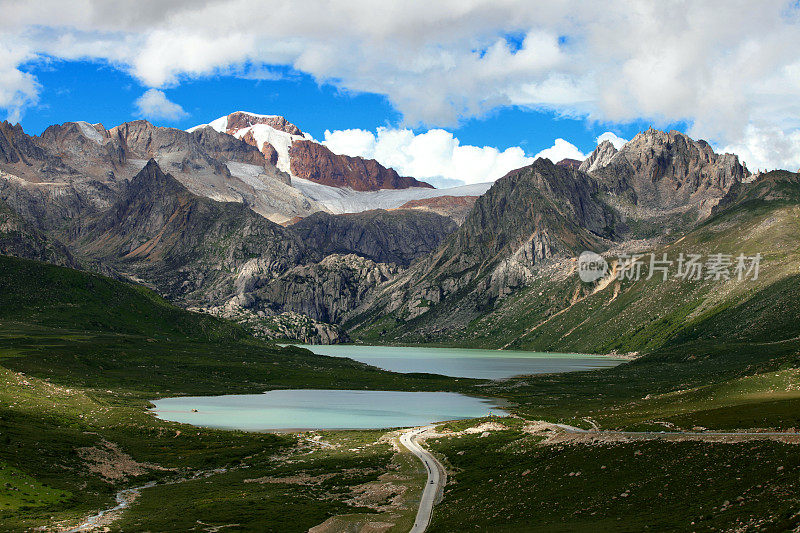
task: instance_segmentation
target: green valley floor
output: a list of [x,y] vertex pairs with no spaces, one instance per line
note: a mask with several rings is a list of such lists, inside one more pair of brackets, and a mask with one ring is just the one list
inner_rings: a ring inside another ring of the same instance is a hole
[[[116,506],[116,492],[149,484],[123,511],[106,516],[100,525],[114,531],[380,531],[408,531],[425,477],[422,465],[397,444],[397,431],[369,431],[274,434],[215,430],[161,421],[147,411],[151,399],[163,396],[256,392],[291,387],[458,391],[509,400],[512,417],[441,424],[426,443],[448,468],[449,480],[443,499],[434,509],[430,531],[585,531],[705,530],[780,531],[800,528],[800,452],[794,431],[800,427],[800,344],[787,321],[774,320],[773,340],[752,339],[722,344],[711,338],[725,316],[710,317],[702,328],[629,363],[607,370],[516,378],[495,382],[385,372],[345,359],[324,357],[296,348],[281,348],[253,339],[234,324],[177,309],[146,289],[91,274],[0,256],[0,492],[0,530],[67,530],[101,510]],[[786,437],[676,437],[680,432],[707,433],[711,431],[786,432]],[[552,424],[567,424],[593,432],[570,432]]]

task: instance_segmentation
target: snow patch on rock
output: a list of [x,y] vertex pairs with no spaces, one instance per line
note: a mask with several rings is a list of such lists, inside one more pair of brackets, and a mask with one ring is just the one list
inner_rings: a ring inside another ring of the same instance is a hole
[[85,121],[78,121],[76,122],[82,134],[87,138],[101,145],[103,141],[103,137],[92,125]]

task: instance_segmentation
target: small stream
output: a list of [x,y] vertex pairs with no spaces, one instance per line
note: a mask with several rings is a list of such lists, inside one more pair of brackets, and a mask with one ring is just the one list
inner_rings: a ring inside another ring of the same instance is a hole
[[[83,523],[70,529],[61,531],[61,533],[81,533],[86,532],[103,525],[101,520],[108,515],[128,508],[142,490],[156,486],[158,482],[152,481],[137,487],[124,489],[117,492],[115,498],[117,504],[113,507],[101,511],[94,515],[89,516]],[[163,483],[165,485],[171,485],[227,472],[228,468],[221,468],[217,469],[198,472],[193,476],[189,478],[183,478]]]
[[155,486],[157,483],[152,481],[140,486],[119,491],[116,495],[116,499],[117,505],[113,507],[103,510],[96,514],[89,517],[80,525],[66,531],[63,533],[78,533],[86,531],[99,526],[102,519],[107,515],[127,508],[130,504],[138,495],[140,490]]

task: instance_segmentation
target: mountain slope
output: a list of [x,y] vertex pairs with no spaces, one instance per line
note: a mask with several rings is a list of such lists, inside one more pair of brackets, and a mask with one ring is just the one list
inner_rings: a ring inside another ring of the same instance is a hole
[[[800,260],[800,176],[787,172],[775,172],[764,176],[756,182],[737,187],[726,206],[691,232],[669,244],[642,242],[615,247],[604,254],[615,273],[622,253],[641,253],[641,279],[617,279],[615,274],[589,285],[578,278],[575,261],[555,262],[532,278],[527,286],[458,328],[447,328],[442,324],[449,308],[433,309],[411,323],[388,328],[386,336],[400,342],[438,341],[468,346],[490,346],[532,350],[597,353],[622,352],[650,352],[664,347],[686,343],[753,342],[779,342],[800,336],[800,318],[795,303],[797,296],[797,265]],[[679,255],[700,254],[705,262],[716,253],[732,257],[731,279],[684,280],[675,277]],[[739,253],[749,257],[762,254],[758,279],[739,279],[732,271]],[[669,280],[663,281],[661,271],[648,280],[650,251],[660,258],[665,254],[674,262]],[[375,334],[375,328],[362,328],[366,339]],[[391,322],[384,320],[380,325],[384,329]]]
[[1,199],[0,201],[0,254],[41,261],[53,264],[75,268],[79,265],[66,246],[42,233],[29,225]]
[[[432,327],[439,331],[443,329],[459,329],[493,306],[495,301],[521,287],[544,265],[561,257],[568,257],[587,249],[600,251],[607,248],[614,237],[616,215],[597,199],[601,190],[596,182],[586,174],[564,166],[557,166],[545,159],[539,159],[531,165],[510,173],[496,182],[486,194],[478,199],[464,223],[432,254],[410,268],[408,272],[381,288],[375,300],[355,311],[348,326],[367,325],[378,316],[388,315],[389,320],[403,322],[423,315],[436,307],[439,318]],[[382,331],[384,319],[380,319],[375,327]]]
[[192,194],[172,176],[164,173],[152,159],[127,186],[121,198],[108,211],[86,223],[71,242],[87,255],[106,261],[120,269],[148,282],[172,299],[188,303],[194,303],[225,300],[237,293],[237,280],[245,272],[256,272],[268,277],[300,262],[303,256],[303,248],[292,233],[258,215],[242,204],[218,202]]
[[452,219],[459,225],[464,222],[478,197],[479,196],[458,196],[445,195],[436,197],[414,200],[410,200],[399,207],[402,209],[417,209],[434,212],[448,217]]
[[455,223],[448,218],[431,212],[408,210],[374,210],[355,214],[332,215],[325,213],[316,213],[292,225],[291,229],[296,233],[304,244],[322,255],[353,253],[380,263],[393,263],[406,267],[414,260],[434,251],[444,239],[457,228]]
[[177,335],[213,340],[233,340],[246,338],[245,331],[232,323],[179,309],[142,286],[118,281],[99,275],[18,258],[0,256],[0,316],[3,320],[78,331],[98,331],[150,336],[162,338]]

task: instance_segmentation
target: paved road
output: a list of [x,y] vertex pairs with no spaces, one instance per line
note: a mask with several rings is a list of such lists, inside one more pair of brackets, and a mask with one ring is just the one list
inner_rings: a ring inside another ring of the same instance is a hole
[[446,480],[443,467],[436,458],[416,442],[416,437],[434,426],[428,426],[409,430],[401,435],[400,442],[422,461],[426,468],[428,473],[426,484],[420,501],[418,511],[414,525],[409,533],[423,533],[429,524],[433,507],[442,491]]

